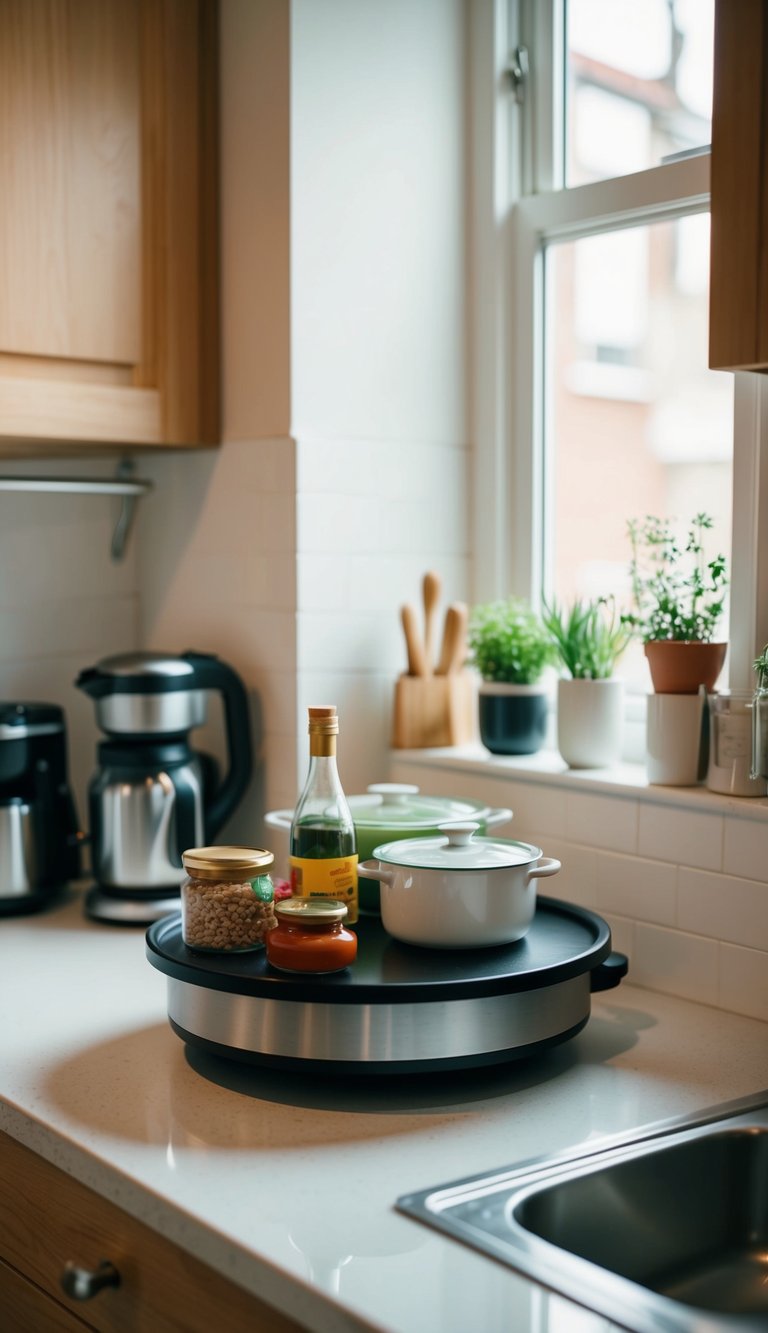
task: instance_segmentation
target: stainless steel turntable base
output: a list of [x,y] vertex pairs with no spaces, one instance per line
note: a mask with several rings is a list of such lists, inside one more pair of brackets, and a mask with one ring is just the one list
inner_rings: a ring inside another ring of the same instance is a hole
[[575,1036],[589,1019],[592,990],[615,986],[626,971],[626,958],[610,953],[610,933],[605,921],[589,912],[541,898],[530,933],[512,945],[472,950],[430,950],[401,944],[389,937],[376,917],[358,923],[359,956],[353,968],[325,977],[280,974],[268,965],[264,951],[225,955],[195,953],[183,944],[178,917],[158,922],[147,933],[148,961],[167,975],[169,1021],[182,1040],[218,1055],[266,1065],[360,1074],[419,1072],[493,1064],[531,1055]]

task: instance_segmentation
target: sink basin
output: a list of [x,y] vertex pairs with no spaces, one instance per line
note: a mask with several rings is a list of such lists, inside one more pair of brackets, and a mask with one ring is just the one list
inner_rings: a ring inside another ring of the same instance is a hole
[[768,1090],[754,1097],[651,1126],[630,1137],[625,1136],[398,1199],[398,1208],[462,1240],[635,1333],[744,1333],[768,1329]]

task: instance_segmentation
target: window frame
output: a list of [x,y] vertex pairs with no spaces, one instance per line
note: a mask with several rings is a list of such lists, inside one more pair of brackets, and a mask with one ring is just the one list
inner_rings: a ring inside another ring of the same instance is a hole
[[[565,0],[471,0],[469,19],[470,81],[470,145],[474,170],[470,208],[470,268],[472,283],[472,426],[475,443],[474,540],[474,599],[519,595],[538,605],[543,590],[545,518],[545,431],[547,407],[544,397],[544,245],[643,223],[668,221],[710,208],[709,151],[685,157],[637,173],[569,188],[552,188],[562,177],[562,135],[564,88],[556,85],[555,70],[561,67]],[[729,685],[736,690],[753,687],[752,659],[768,639],[768,380],[765,375],[741,371],[734,376],[733,539],[730,554]],[[530,70],[519,102],[508,69],[519,44],[528,49]]]

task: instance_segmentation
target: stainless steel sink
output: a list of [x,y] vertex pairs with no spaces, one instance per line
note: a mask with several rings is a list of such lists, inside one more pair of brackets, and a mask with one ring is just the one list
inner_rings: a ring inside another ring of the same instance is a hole
[[768,1329],[768,1090],[756,1096],[650,1126],[631,1137],[620,1137],[401,1198],[398,1208],[460,1239],[635,1333],[744,1333]]

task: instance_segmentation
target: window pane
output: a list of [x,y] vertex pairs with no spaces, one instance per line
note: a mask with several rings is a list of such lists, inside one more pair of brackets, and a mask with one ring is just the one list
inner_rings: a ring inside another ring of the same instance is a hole
[[[683,536],[693,515],[704,510],[715,519],[708,556],[730,552],[732,461],[733,376],[707,370],[709,216],[702,213],[676,221],[629,229],[551,246],[546,250],[548,523],[547,548],[548,587],[559,601],[613,594],[622,608],[630,605],[628,521],[652,515],[669,519]],[[632,646],[621,663],[621,674],[644,689],[650,683],[641,646]]]
[[567,0],[567,116],[566,173],[568,186],[642,170],[660,163],[667,156],[708,145],[711,137],[714,0]]

